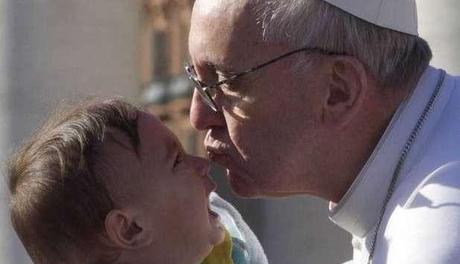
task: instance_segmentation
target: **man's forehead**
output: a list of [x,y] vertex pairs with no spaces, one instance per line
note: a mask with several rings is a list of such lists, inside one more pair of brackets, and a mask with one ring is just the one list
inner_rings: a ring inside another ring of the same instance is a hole
[[218,37],[228,37],[235,31],[238,24],[241,24],[245,17],[244,6],[240,2],[242,1],[224,0],[198,0],[194,6],[192,14],[191,27],[192,33],[198,33],[201,38],[210,38],[214,41],[219,39],[212,39]]
[[[247,57],[244,53],[248,47],[255,46],[262,43],[262,35],[260,27],[257,25],[255,16],[252,13],[252,9],[246,1],[224,0],[213,1],[211,0],[198,0],[195,5],[192,16],[192,21],[189,46],[192,59],[200,61],[209,61],[221,65],[230,65],[232,59]],[[233,56],[228,57],[229,53]]]
[[219,18],[224,13],[230,13],[234,15],[239,15],[245,10],[248,5],[248,0],[197,0],[194,5],[193,9],[193,13],[198,14],[202,16],[213,16]]

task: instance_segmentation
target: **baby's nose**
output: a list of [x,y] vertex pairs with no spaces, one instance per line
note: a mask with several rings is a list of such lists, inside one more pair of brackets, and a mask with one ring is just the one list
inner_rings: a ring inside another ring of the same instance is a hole
[[189,155],[188,155],[190,167],[191,165],[197,173],[201,176],[206,175],[208,175],[210,168],[210,162],[206,159],[197,156]]
[[210,166],[210,162],[206,159],[199,157],[194,157],[193,156],[195,165],[200,176],[202,177],[207,193],[209,193],[215,190],[216,188],[216,183],[210,178],[209,174]]

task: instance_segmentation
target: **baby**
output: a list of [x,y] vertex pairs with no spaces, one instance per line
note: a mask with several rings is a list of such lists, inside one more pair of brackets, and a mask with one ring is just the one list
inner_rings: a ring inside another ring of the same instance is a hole
[[155,263],[174,264],[220,263],[225,264],[262,264],[267,262],[259,242],[234,208],[214,193],[215,184],[208,176],[209,164],[207,160],[185,153],[177,138],[155,117],[119,100],[89,103],[54,115],[16,154],[9,164],[9,187],[11,194],[11,217],[13,226],[34,263],[40,264],[81,263],[96,264],[115,263],[151,264]]

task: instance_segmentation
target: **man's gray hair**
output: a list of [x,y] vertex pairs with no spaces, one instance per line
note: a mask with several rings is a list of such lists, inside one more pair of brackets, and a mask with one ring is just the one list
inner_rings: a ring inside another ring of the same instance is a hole
[[392,87],[406,85],[416,80],[428,65],[432,56],[431,50],[426,41],[419,37],[380,27],[353,16],[332,5],[321,0],[292,0],[288,1],[272,0],[259,0],[254,2],[258,21],[262,27],[265,41],[287,44],[293,48],[308,47],[316,47],[353,56],[360,60],[365,66],[367,71],[384,87]]

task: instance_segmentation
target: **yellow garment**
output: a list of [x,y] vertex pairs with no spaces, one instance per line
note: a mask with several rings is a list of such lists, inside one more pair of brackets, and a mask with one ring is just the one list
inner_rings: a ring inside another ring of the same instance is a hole
[[232,259],[232,240],[228,231],[225,231],[225,238],[223,242],[215,246],[213,250],[211,252],[205,259],[202,263],[203,264],[234,264],[233,260]]

